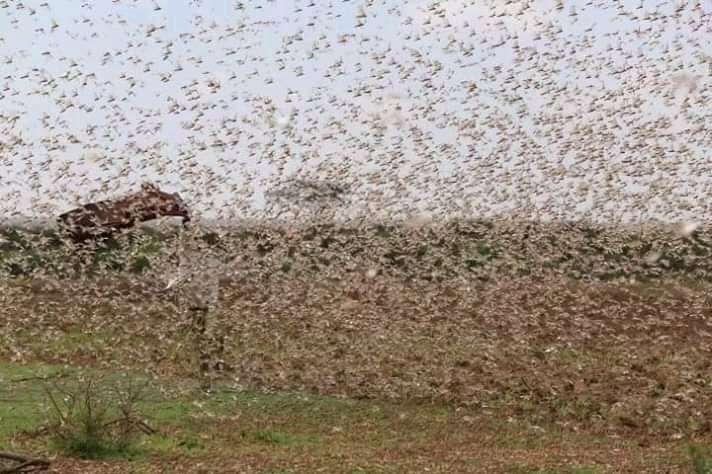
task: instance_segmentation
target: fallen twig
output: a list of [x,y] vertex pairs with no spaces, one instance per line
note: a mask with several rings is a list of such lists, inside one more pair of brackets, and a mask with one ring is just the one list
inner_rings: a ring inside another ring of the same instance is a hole
[[35,458],[22,454],[7,452],[0,452],[0,459],[5,459],[19,463],[17,465],[7,468],[0,468],[0,474],[5,474],[29,472],[44,470],[48,469],[50,464],[49,460],[41,458]]
[[43,381],[54,380],[58,379],[65,378],[71,374],[67,371],[62,371],[44,376],[31,376],[12,379],[9,381],[12,383],[18,383],[30,381]]

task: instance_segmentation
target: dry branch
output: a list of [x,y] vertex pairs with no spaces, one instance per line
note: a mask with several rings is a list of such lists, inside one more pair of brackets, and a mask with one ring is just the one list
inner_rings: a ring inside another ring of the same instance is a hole
[[10,382],[15,383],[19,383],[31,381],[46,381],[59,379],[68,377],[70,375],[69,372],[60,372],[44,376],[30,376],[12,379],[11,378]]
[[107,427],[118,424],[123,424],[128,426],[132,426],[145,434],[150,435],[158,432],[153,428],[143,421],[133,418],[122,418],[124,417],[112,420],[103,424],[102,427]]
[[22,454],[0,451],[0,459],[5,459],[19,463],[12,467],[0,468],[0,474],[20,473],[44,470],[49,469],[50,461],[42,458],[35,458]]

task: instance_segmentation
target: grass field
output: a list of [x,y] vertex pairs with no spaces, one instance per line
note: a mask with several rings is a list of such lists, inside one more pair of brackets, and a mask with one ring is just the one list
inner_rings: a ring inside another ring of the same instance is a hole
[[[517,473],[706,472],[707,446],[712,446],[712,345],[710,284],[703,278],[673,272],[654,278],[579,278],[546,266],[503,274],[505,268],[520,268],[501,245],[496,252],[481,243],[473,247],[484,263],[453,271],[449,258],[469,259],[458,243],[459,254],[428,248],[424,255],[415,245],[398,244],[405,256],[393,255],[392,247],[366,243],[367,255],[342,241],[337,247],[312,236],[308,244],[228,242],[228,252],[242,263],[244,271],[221,281],[221,303],[211,315],[211,328],[225,338],[225,359],[230,369],[214,377],[211,395],[201,391],[188,312],[160,293],[159,266],[152,261],[147,270],[107,268],[84,276],[59,276],[51,271],[19,272],[0,281],[0,449],[48,456],[53,472],[346,472],[506,472]],[[129,450],[93,461],[71,457],[39,429],[52,419],[42,377],[63,372],[69,380],[80,372],[150,380],[149,390],[137,408],[156,433],[141,435]]]
[[[502,418],[493,413],[461,409],[446,403],[391,402],[320,396],[292,392],[270,393],[236,390],[228,385],[218,385],[211,396],[204,395],[188,381],[167,381],[170,395],[155,387],[139,408],[152,425],[159,427],[157,434],[143,436],[135,446],[117,456],[91,461],[58,456],[42,437],[31,432],[46,420],[46,401],[38,380],[13,381],[59,370],[54,366],[2,364],[0,371],[4,386],[0,408],[0,443],[20,450],[46,453],[53,459],[53,472],[375,472],[502,472],[523,473],[692,472],[687,449],[690,439],[669,440],[651,439],[638,435],[617,437],[564,430],[559,426]],[[183,388],[179,395],[176,390],[177,384]]]

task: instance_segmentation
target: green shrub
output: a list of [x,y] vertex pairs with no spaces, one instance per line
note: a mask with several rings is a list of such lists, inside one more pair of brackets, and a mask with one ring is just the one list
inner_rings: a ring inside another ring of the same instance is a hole
[[103,378],[97,378],[90,376],[60,384],[55,380],[51,386],[45,386],[45,392],[52,410],[53,419],[48,427],[54,445],[66,455],[86,459],[98,459],[110,457],[124,457],[130,455],[138,436],[142,433],[149,434],[153,432],[140,418],[136,406],[143,398],[145,385],[129,379],[123,383],[111,382]]

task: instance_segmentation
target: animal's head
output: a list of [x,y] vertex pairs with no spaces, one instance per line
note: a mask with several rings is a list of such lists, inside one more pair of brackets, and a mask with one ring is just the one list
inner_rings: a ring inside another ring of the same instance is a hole
[[190,213],[188,207],[178,193],[170,193],[162,191],[158,187],[151,183],[143,183],[141,191],[142,197],[145,202],[149,203],[151,207],[157,215],[183,217],[183,223],[186,224],[190,221]]

